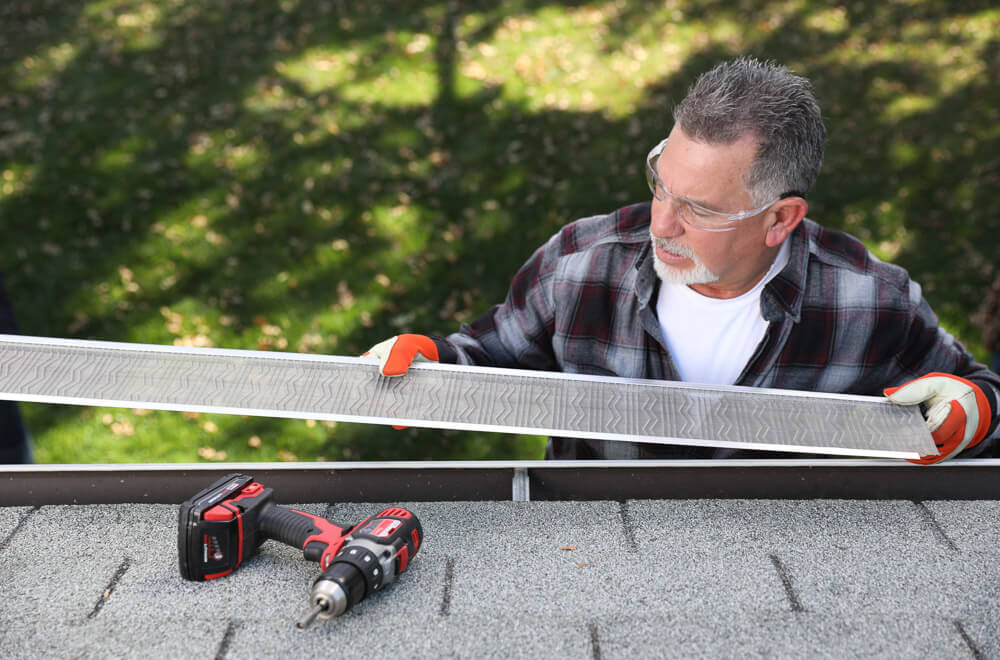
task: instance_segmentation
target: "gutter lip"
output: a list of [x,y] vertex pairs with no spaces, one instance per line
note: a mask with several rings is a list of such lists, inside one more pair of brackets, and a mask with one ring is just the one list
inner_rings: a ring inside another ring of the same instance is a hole
[[753,468],[789,469],[802,468],[877,468],[931,471],[935,470],[973,468],[1000,468],[1000,458],[980,459],[954,459],[931,466],[923,466],[896,459],[838,459],[742,459],[600,460],[505,460],[411,461],[279,462],[157,463],[59,464],[0,465],[0,477],[9,473],[38,473],[65,472],[88,473],[114,472],[261,471],[318,472],[352,470],[440,470],[495,469],[501,470],[542,468],[549,469],[606,469],[691,468],[708,469]]

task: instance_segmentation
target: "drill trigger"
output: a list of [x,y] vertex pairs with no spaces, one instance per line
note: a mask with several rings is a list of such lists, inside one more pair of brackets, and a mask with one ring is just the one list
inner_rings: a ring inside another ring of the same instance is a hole
[[349,533],[348,529],[339,526],[324,518],[298,511],[292,510],[301,515],[307,516],[313,520],[315,533],[305,539],[302,546],[304,556],[307,560],[318,561],[324,570],[336,553],[340,551]]
[[303,555],[306,560],[320,562],[324,553],[328,546],[328,544],[322,541],[315,540],[307,542],[303,549]]

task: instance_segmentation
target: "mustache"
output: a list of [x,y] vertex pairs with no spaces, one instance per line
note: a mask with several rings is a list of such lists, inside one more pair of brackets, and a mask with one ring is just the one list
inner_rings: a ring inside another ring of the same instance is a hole
[[651,239],[654,246],[661,249],[674,254],[690,258],[694,257],[693,251],[688,247],[676,242],[671,239],[657,237],[651,234]]

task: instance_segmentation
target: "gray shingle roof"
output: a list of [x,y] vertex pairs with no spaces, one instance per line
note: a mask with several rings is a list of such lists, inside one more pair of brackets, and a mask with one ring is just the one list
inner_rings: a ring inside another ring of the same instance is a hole
[[[0,508],[0,649],[6,658],[63,657],[352,657],[401,656],[575,657],[742,656],[1000,657],[999,501],[684,500],[631,500],[623,502],[392,502],[414,510],[424,526],[425,544],[400,581],[339,618],[298,633],[293,622],[308,609],[307,594],[318,569],[293,549],[270,541],[234,575],[204,583],[182,581],[177,570],[176,505],[140,504]],[[347,523],[380,510],[379,504],[300,504],[301,509]]]

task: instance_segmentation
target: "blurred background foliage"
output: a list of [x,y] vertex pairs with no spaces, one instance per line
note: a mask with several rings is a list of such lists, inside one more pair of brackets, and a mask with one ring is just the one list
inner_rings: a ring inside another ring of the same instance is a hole
[[[670,109],[700,72],[739,53],[778,60],[813,80],[830,134],[824,170],[811,200],[810,217],[860,236],[877,254],[909,268],[949,329],[984,360],[979,332],[970,319],[994,274],[1000,240],[1000,47],[1000,12],[993,3],[904,0],[834,4],[806,0],[622,2],[348,2],[344,0],[8,0],[0,5],[0,222],[7,238],[0,247],[0,262],[24,334],[126,341],[354,355],[401,330],[445,334],[503,299],[510,277],[535,248],[567,221],[646,199],[642,157],[671,128]],[[351,424],[23,404],[38,460],[45,462],[245,460],[338,460],[541,457],[540,438],[383,428]]]

